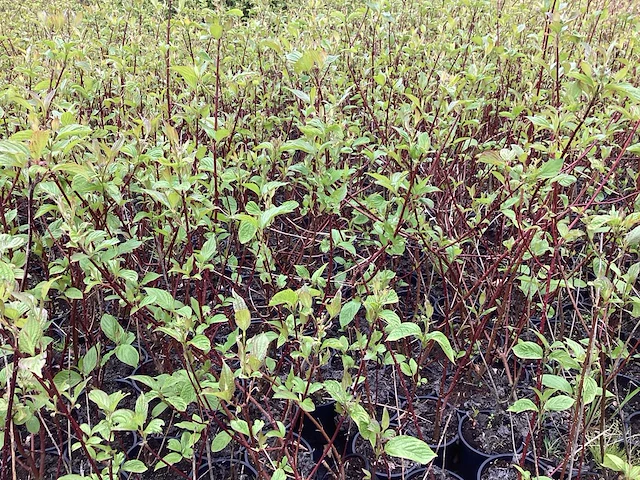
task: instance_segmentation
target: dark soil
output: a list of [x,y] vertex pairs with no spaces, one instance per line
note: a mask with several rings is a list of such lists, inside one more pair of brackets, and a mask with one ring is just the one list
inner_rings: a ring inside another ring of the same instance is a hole
[[366,380],[360,384],[363,400],[370,413],[374,413],[377,420],[381,420],[384,407],[388,409],[390,416],[394,416],[398,411],[398,400],[399,392],[400,386],[397,381],[398,376],[394,372],[393,368],[388,367],[373,368],[367,371],[366,376]]
[[627,429],[628,435],[628,441],[631,446],[636,447],[640,446],[640,413],[636,413],[628,419],[628,425]]
[[455,386],[450,401],[459,408],[468,411],[487,409],[493,409],[498,404],[505,407],[514,401],[513,393],[517,392],[517,398],[531,396],[531,391],[526,381],[528,377],[522,368],[518,373],[518,382],[515,386],[511,384],[503,366],[491,366],[480,376],[471,369],[468,374],[461,377]]
[[461,430],[464,438],[473,448],[488,455],[499,454],[512,453],[514,446],[514,440],[516,449],[520,448],[528,430],[528,423],[526,417],[522,415],[509,414],[505,412],[497,412],[493,413],[481,412],[472,418],[466,417],[463,421]]
[[[520,474],[514,467],[513,462],[503,459],[497,459],[484,468],[481,476],[481,480],[520,480]],[[535,475],[535,468],[527,468],[525,464],[524,470],[529,472]]]
[[437,438],[434,436],[436,428],[437,399],[430,398],[418,397],[412,401],[413,410],[416,416],[417,424],[409,411],[403,412],[399,420],[402,425],[406,434],[415,437],[419,438],[418,429],[419,427],[423,439],[433,447],[437,445],[443,437],[442,446],[457,437],[458,415],[454,408],[448,405],[441,406],[440,411],[440,423],[439,427],[440,431]]
[[622,375],[618,375],[615,382],[609,386],[608,390],[612,391],[616,396],[617,399],[613,407],[617,409],[626,399],[628,399],[622,408],[625,414],[629,415],[636,411],[640,410],[640,391],[633,393],[640,388],[640,379]]
[[198,480],[252,480],[256,478],[256,472],[247,464],[243,462],[223,460],[223,461],[215,462],[211,467],[207,466],[200,469],[199,473]]
[[[34,475],[25,459],[18,456],[16,460],[16,479],[25,480],[37,479],[41,470],[43,473],[42,480],[57,480],[59,477],[69,473],[67,464],[61,455],[49,453],[45,453],[44,462],[41,463],[40,452],[34,452],[31,456],[36,468],[36,475]],[[9,457],[8,462],[11,466],[11,458]]]
[[343,459],[344,477],[340,477],[336,472],[328,472],[321,480],[363,480],[367,477],[364,472],[368,467],[366,460],[362,457],[357,455],[349,455]]
[[434,465],[429,468],[422,470],[420,470],[412,474],[410,478],[416,480],[459,480],[459,477],[448,471]]

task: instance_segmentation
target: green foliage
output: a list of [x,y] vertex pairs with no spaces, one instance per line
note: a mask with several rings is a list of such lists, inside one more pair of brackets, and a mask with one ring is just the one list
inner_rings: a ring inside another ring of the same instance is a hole
[[[458,384],[501,363],[536,368],[531,397],[510,399],[510,411],[536,413],[531,443],[539,449],[547,433],[545,420],[561,413],[570,418],[572,439],[596,437],[602,454],[608,421],[628,407],[634,388],[619,397],[612,379],[637,359],[637,338],[640,219],[638,155],[640,24],[636,5],[606,5],[601,2],[500,2],[455,0],[445,7],[428,1],[335,2],[262,0],[121,0],[106,7],[77,0],[56,0],[14,4],[6,4],[0,49],[0,445],[9,449],[9,435],[24,460],[15,478],[41,477],[38,448],[71,436],[66,454],[86,458],[81,475],[65,462],[61,478],[116,478],[120,473],[172,468],[187,476],[202,455],[243,448],[264,476],[299,478],[293,429],[328,400],[335,401],[339,420],[371,443],[377,457],[394,456],[426,464],[434,458],[426,442],[390,428],[388,407],[399,410],[399,396],[412,397],[428,385],[452,402]],[[599,464],[633,479],[636,457],[608,454]],[[141,458],[128,459],[122,441],[128,431],[144,440]],[[394,391],[382,400],[376,374],[388,374]],[[563,458],[575,460],[579,442],[571,441]],[[161,453],[150,446],[159,437],[166,447]]]

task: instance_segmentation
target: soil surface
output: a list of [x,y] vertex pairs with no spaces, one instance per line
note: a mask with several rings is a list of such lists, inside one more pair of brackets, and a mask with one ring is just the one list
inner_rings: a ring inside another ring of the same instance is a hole
[[252,480],[256,478],[256,474],[252,467],[243,462],[231,461],[226,460],[217,462],[210,468],[207,466],[200,469],[198,480]]
[[528,425],[527,418],[523,415],[509,414],[505,412],[496,412],[492,413],[480,412],[473,418],[464,418],[461,431],[464,438],[473,448],[488,455],[499,454],[512,453],[514,447],[519,450],[527,433]]
[[435,437],[436,425],[437,399],[425,398],[418,397],[412,401],[413,410],[416,416],[417,423],[406,407],[399,420],[402,424],[405,432],[408,435],[419,438],[418,429],[419,428],[423,439],[434,448],[440,441],[443,437],[442,445],[454,439],[457,435],[458,418],[456,410],[452,407],[448,405],[440,406],[440,416],[439,435]]
[[344,477],[339,477],[336,472],[328,472],[321,480],[363,480],[367,477],[364,472],[367,468],[367,462],[363,457],[356,455],[349,455],[343,459]]
[[433,465],[432,467],[422,470],[422,469],[412,474],[411,477],[414,480],[457,480],[460,478],[458,476],[454,476],[454,474],[446,470]]
[[468,411],[488,409],[493,409],[498,404],[505,407],[513,402],[513,393],[516,392],[518,398],[530,396],[531,392],[528,382],[528,377],[523,369],[520,370],[517,385],[512,385],[503,367],[490,367],[480,376],[472,370],[468,375],[462,376],[454,387],[451,397],[451,402],[460,409]]
[[[513,462],[503,459],[499,459],[490,463],[488,466],[484,468],[481,476],[481,480],[520,480],[519,472],[514,467]],[[524,470],[536,475],[534,469],[525,467]]]
[[385,407],[388,409],[390,416],[394,416],[398,408],[398,399],[399,393],[400,386],[392,367],[381,367],[368,370],[366,374],[366,381],[360,384],[364,402],[369,405],[368,409],[371,413],[375,412],[376,419],[380,420]]

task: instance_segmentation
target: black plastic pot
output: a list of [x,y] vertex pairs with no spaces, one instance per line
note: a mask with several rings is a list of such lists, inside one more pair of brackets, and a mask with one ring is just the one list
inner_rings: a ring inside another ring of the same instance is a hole
[[411,473],[411,474],[408,478],[416,480],[464,480],[461,476],[449,470],[443,469],[436,466],[428,467],[420,468]]
[[[516,440],[517,450],[514,452],[501,451],[485,452],[478,449],[469,443],[464,434],[466,423],[472,421],[472,417],[467,413],[461,420],[459,424],[460,454],[461,461],[458,469],[464,478],[468,480],[474,480],[481,465],[488,459],[497,455],[504,454],[510,455],[521,452],[523,447],[522,442],[522,438]],[[485,410],[478,413],[477,418],[481,415],[490,416],[497,413]]]
[[213,478],[217,480],[253,480],[258,478],[258,472],[250,464],[245,461],[233,459],[215,459],[212,466],[206,464],[201,466],[194,480],[206,480],[210,479],[210,471],[214,472]]
[[[615,393],[616,393],[616,388],[619,397],[616,403],[617,408],[625,401],[626,397],[634,393],[638,389],[640,389],[640,380],[622,374],[618,374],[615,381],[616,385],[610,384],[607,389]],[[631,396],[621,409],[624,419],[633,413],[640,410],[640,390],[635,395]]]
[[632,447],[636,447],[640,446],[640,411],[636,411],[627,417],[625,421],[626,435],[628,441]]
[[[495,455],[488,458],[482,463],[477,472],[476,477],[473,477],[473,480],[483,480],[482,475],[493,465],[497,462],[502,461],[509,463],[508,471],[515,473],[515,480],[519,479],[518,472],[513,465],[518,463],[513,454],[503,454],[499,455]],[[535,474],[535,463],[531,460],[527,458],[525,461],[525,470]],[[543,476],[543,471],[539,473]],[[489,480],[491,480],[491,476]]]
[[[298,412],[298,420],[297,425],[294,431],[301,431],[302,438],[308,442],[314,450],[318,461],[327,442],[325,435],[330,439],[334,437],[337,428],[336,419],[337,413],[335,408],[336,404],[334,400],[315,407],[317,408],[308,414],[302,412]],[[347,441],[344,432],[339,432],[335,437],[334,445],[339,452],[344,451]],[[322,428],[324,435],[309,417],[310,415]]]
[[[424,431],[422,431],[424,439],[438,456],[434,461],[435,465],[449,469],[455,468],[459,454],[459,424],[460,420],[458,410],[451,406],[447,404],[440,406],[443,413],[442,423],[441,427],[444,429],[448,418],[447,411],[453,416],[449,421],[448,430],[456,433],[450,439],[439,445],[439,442],[432,441],[424,436]],[[421,412],[421,406],[432,405],[434,406],[427,411],[434,413],[439,399],[433,396],[420,396],[413,399],[412,403],[414,411],[419,410],[415,413],[418,417],[418,427],[422,423],[420,418]],[[403,426],[403,430],[409,434],[418,437],[417,432],[410,432],[417,427],[413,422],[413,418],[407,410],[402,416],[395,420],[398,423]],[[401,409],[406,411],[407,401],[404,399]]]

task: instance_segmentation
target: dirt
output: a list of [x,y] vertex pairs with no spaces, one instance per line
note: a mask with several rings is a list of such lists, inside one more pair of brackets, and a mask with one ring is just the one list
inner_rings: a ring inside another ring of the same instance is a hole
[[[519,472],[513,467],[513,462],[506,459],[497,459],[484,468],[481,475],[480,480],[520,480]],[[528,468],[525,465],[525,470],[535,475],[534,469]]]
[[459,408],[466,411],[493,409],[498,404],[505,407],[514,402],[513,393],[516,392],[517,398],[530,397],[532,393],[529,387],[528,376],[522,368],[520,375],[520,379],[515,387],[510,382],[502,366],[492,366],[480,376],[474,371],[470,369],[468,374],[461,376],[454,388],[450,401]]
[[392,417],[398,411],[399,403],[398,399],[400,386],[393,369],[389,366],[380,366],[382,367],[368,369],[366,373],[366,380],[360,383],[359,387],[362,394],[363,401],[370,414],[375,413],[376,419],[380,421],[385,406],[389,411],[389,413]]
[[633,414],[628,420],[628,441],[630,445],[637,448],[640,444],[640,413]]
[[[68,473],[68,467],[62,456],[56,454],[46,453],[43,464],[41,463],[39,452],[35,452],[32,458],[33,458],[38,473],[42,464],[43,466],[42,471],[43,473],[42,480],[56,480],[60,477]],[[16,458],[16,478],[23,480],[29,480],[38,478],[30,469],[27,463],[21,458]],[[9,456],[8,461],[9,465],[11,465],[11,459]]]
[[608,389],[617,395],[617,399],[614,404],[614,408],[618,409],[621,404],[627,399],[622,408],[625,414],[629,415],[636,411],[640,410],[640,391],[633,393],[640,388],[640,381],[636,378],[623,375],[618,375],[615,382],[609,385]]
[[414,480],[459,480],[460,477],[446,470],[434,465],[430,467],[423,470],[419,470],[411,475],[410,478]]
[[368,466],[366,460],[362,457],[358,455],[349,455],[343,458],[343,464],[344,476],[340,477],[337,471],[329,472],[322,477],[322,480],[365,480],[366,476],[364,471],[367,470]]
[[322,365],[317,369],[316,374],[317,375],[315,381],[322,382],[322,381],[331,379],[334,380],[341,381],[344,376],[344,368],[341,356],[338,354],[333,354],[330,358],[326,364]]
[[416,416],[417,423],[405,405],[402,409],[406,410],[400,416],[399,421],[403,426],[405,434],[415,437],[419,437],[417,427],[419,427],[423,439],[433,447],[437,446],[443,437],[442,445],[447,443],[456,438],[457,434],[458,418],[457,413],[453,407],[446,405],[440,407],[440,433],[437,438],[434,436],[436,428],[436,417],[437,399],[431,398],[418,397],[412,401],[413,411]]
[[497,412],[491,413],[485,412],[481,412],[473,417],[466,417],[463,421],[461,430],[463,436],[467,443],[477,450],[487,455],[513,453],[514,443],[516,450],[520,448],[528,430],[528,422],[526,417],[522,415],[509,414],[505,412]]
[[209,466],[205,466],[199,470],[198,480],[252,480],[256,478],[256,473],[254,469],[244,462],[224,460],[216,462],[209,469]]

